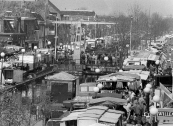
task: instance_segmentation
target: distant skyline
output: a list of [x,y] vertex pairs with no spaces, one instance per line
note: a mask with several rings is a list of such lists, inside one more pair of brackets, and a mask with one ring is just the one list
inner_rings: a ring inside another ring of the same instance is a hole
[[114,13],[116,14],[123,13],[128,14],[130,8],[135,4],[139,5],[143,11],[147,11],[153,13],[153,12],[157,12],[163,16],[168,16],[172,15],[173,17],[173,0],[49,0],[53,3],[61,10],[72,10],[82,8],[84,7],[88,9],[89,10],[93,10],[99,15],[106,15]]

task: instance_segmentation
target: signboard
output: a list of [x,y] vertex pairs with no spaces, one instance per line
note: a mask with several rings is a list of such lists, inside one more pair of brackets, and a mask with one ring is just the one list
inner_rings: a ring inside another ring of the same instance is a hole
[[159,108],[158,111],[158,120],[173,120],[173,108]]
[[19,61],[21,61],[22,63],[22,59],[24,64],[25,63],[29,63],[27,64],[31,63],[34,63],[34,56],[32,55],[22,55],[24,56],[20,55],[19,56]]

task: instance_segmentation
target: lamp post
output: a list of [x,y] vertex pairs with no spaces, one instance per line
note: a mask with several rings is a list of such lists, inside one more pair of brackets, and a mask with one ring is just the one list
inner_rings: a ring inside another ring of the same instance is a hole
[[107,66],[107,62],[109,58],[106,56],[104,58],[105,64],[105,68]]
[[132,44],[132,25],[133,17],[131,17],[130,28],[130,55],[131,57],[131,52],[132,46],[131,48]]
[[123,72],[122,68],[121,70],[120,68],[119,72]]
[[41,54],[39,53],[37,56],[38,58],[39,63],[41,59]]
[[23,49],[21,50],[22,54],[22,71],[23,69],[23,59],[25,51],[25,49]]
[[150,109],[150,113],[153,117],[152,122],[152,126],[157,126],[158,125],[157,118],[158,109],[156,108],[156,104],[160,101],[160,97],[157,95],[156,94],[153,98],[154,103],[155,101],[155,106],[154,106]]
[[148,113],[149,111],[149,107],[150,97],[149,99],[150,92],[150,88],[146,87],[145,87],[144,91],[146,94],[146,102],[147,106],[146,107]]
[[3,62],[5,54],[4,52],[1,52],[1,86],[3,86],[2,81],[3,68]]
[[96,68],[95,71],[96,73],[100,73],[100,69],[98,68]]
[[129,44],[126,44],[127,50],[127,59],[128,57],[128,52]]
[[97,86],[99,89],[100,91],[103,87],[103,86],[100,82]]
[[97,98],[97,93],[99,92],[99,88],[98,87],[94,87],[93,89],[95,93],[95,98]]
[[34,46],[34,54],[35,52],[34,57],[34,68],[36,68],[36,64],[35,59],[36,61],[36,56],[37,46]]
[[156,64],[157,69],[156,73],[158,74],[158,69],[160,62],[160,60],[156,60],[155,64]]
[[[100,69],[98,68],[96,68],[95,71],[96,73],[100,73]],[[98,76],[97,74],[97,78],[98,80]]]
[[48,41],[48,43],[47,43],[49,47],[47,48],[50,48],[51,42],[52,41]]
[[112,79],[115,83],[117,80],[118,79],[114,76],[113,75]]

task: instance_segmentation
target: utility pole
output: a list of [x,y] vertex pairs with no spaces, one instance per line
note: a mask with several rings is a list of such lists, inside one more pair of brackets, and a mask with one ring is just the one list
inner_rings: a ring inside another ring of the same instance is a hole
[[[57,34],[58,30],[58,27],[57,29],[58,25],[59,24],[55,23],[55,34],[56,32],[55,39],[55,61],[57,58],[57,45],[58,33]],[[57,21],[57,16],[56,18],[56,23]]]
[[47,11],[48,0],[45,0],[45,6],[44,4],[45,8],[44,7],[45,11],[44,18],[45,22],[44,33],[44,46],[46,43],[45,44],[46,40],[46,23]]
[[130,29],[130,55],[131,57],[132,44],[132,22],[133,18],[131,16]]

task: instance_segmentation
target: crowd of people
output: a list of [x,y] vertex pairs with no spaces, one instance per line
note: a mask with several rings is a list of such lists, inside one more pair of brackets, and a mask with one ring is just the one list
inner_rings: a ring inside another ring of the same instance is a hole
[[[104,53],[100,53],[96,54],[95,52],[89,53],[82,52],[81,55],[81,64],[86,64],[99,65],[114,66],[115,66],[119,65],[121,56],[115,53],[108,53],[110,54]],[[105,57],[107,57],[109,58],[105,60]]]

